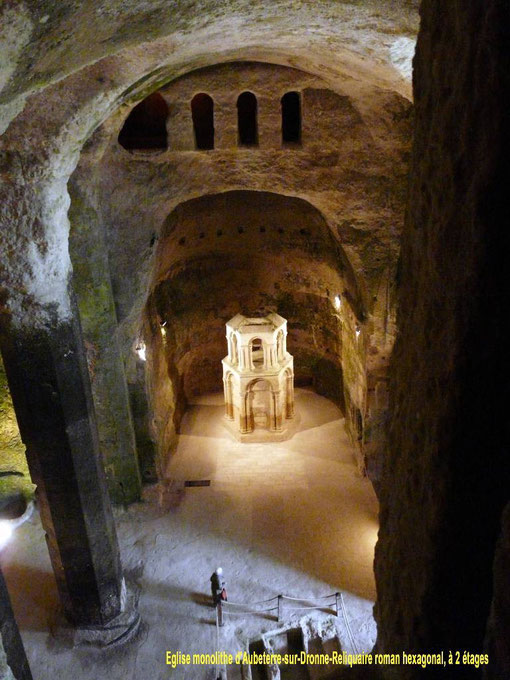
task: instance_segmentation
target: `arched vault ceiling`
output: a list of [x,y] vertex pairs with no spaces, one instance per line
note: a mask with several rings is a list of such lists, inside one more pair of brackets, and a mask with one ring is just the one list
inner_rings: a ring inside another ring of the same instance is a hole
[[232,59],[250,59],[290,65],[322,76],[337,86],[368,84],[393,89],[406,96],[410,95],[410,63],[418,21],[418,0],[274,0],[263,2],[248,0],[178,0],[170,3],[166,0],[99,0],[50,2],[28,1],[2,4],[0,15],[0,132],[20,112],[27,97],[69,76],[69,104],[76,112],[76,103],[103,97],[103,106],[111,108],[128,94],[135,97],[142,80],[147,88],[195,68]]

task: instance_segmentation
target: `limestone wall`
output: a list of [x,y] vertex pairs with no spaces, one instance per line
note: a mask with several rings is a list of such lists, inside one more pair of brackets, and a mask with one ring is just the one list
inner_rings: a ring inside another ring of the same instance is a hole
[[[408,102],[394,94],[374,89],[369,118],[364,103],[327,87],[325,82],[302,71],[261,63],[234,63],[199,70],[171,82],[160,90],[169,107],[167,151],[126,151],[116,139],[129,110],[125,109],[102,128],[112,136],[99,167],[113,290],[126,353],[132,352],[134,336],[139,333],[140,315],[149,293],[157,288],[157,312],[173,323],[167,330],[168,372],[179,379],[173,393],[188,396],[221,385],[220,360],[224,354],[223,323],[236,313],[263,313],[275,308],[289,320],[289,350],[296,355],[296,380],[312,380],[319,390],[348,405],[348,420],[355,418],[363,430],[369,419],[367,370],[384,374],[394,335],[393,309],[387,291],[395,272],[403,205],[410,120]],[[215,149],[207,151],[195,150],[190,103],[199,91],[214,98]],[[257,95],[259,136],[257,147],[239,147],[236,99],[245,90]],[[302,117],[301,144],[282,144],[280,99],[288,91],[300,92]],[[259,197],[253,208],[239,199],[242,191]],[[354,424],[349,430],[362,449],[365,437]],[[344,307],[335,317],[334,296],[344,294]],[[210,204],[198,198],[213,195]]]

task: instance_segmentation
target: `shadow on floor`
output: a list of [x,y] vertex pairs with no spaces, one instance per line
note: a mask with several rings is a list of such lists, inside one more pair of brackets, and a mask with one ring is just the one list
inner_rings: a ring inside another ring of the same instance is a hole
[[49,618],[53,617],[59,606],[59,601],[57,588],[53,573],[36,569],[30,566],[15,563],[2,567],[9,588],[9,592],[19,627],[24,630],[39,631],[47,631]]

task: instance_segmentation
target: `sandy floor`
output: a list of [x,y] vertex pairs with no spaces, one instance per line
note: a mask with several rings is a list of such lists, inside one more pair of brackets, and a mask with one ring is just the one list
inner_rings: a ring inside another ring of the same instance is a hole
[[[143,623],[134,639],[123,647],[106,651],[70,649],[47,634],[57,606],[57,596],[38,514],[20,528],[2,552],[1,561],[35,680],[54,680],[55,676],[77,680],[158,680],[171,677],[180,680],[208,678],[206,667],[183,665],[173,670],[165,664],[165,652],[212,653],[217,645],[214,611],[209,604],[209,576],[217,566],[223,566],[230,601],[253,602],[281,594],[312,599],[342,590],[356,650],[369,651],[375,639],[375,626],[371,614],[374,586],[372,563],[377,531],[377,502],[370,483],[358,475],[344,430],[340,412],[332,403],[308,390],[296,390],[296,405],[301,417],[299,430],[291,440],[274,444],[241,444],[233,440],[223,425],[221,395],[204,397],[186,413],[178,447],[167,472],[171,482],[167,496],[167,511],[158,509],[155,490],[148,490],[146,501],[116,514],[119,538],[126,574],[141,587],[140,608]],[[247,639],[280,626],[272,617],[230,614],[220,633],[220,649],[233,652],[246,648]],[[343,650],[354,651],[343,616],[334,619]],[[184,488],[186,480],[210,480],[210,486]],[[305,612],[291,612],[287,606],[284,618],[296,622]],[[314,619],[331,619],[327,612],[313,614]],[[238,677],[234,670],[228,677]]]

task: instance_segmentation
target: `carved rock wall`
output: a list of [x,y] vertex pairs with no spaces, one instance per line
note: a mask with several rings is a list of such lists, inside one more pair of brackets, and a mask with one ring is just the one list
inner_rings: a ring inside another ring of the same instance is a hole
[[[124,332],[126,354],[130,354],[147,296],[153,293],[158,319],[167,321],[165,343],[168,371],[177,400],[221,386],[221,359],[225,352],[224,323],[236,313],[254,314],[278,311],[289,319],[289,351],[296,355],[296,381],[313,380],[318,390],[347,405],[351,434],[361,445],[367,411],[367,373],[384,376],[394,336],[393,300],[389,296],[398,254],[410,130],[410,104],[394,93],[373,89],[369,114],[361,91],[355,98],[329,89],[325,81],[301,71],[264,63],[230,63],[198,70],[173,81],[159,91],[169,105],[167,151],[127,151],[116,140],[128,111],[111,119],[100,132],[112,136],[99,166],[102,187],[101,206],[105,221],[115,305]],[[196,93],[210,94],[214,102],[215,145],[210,151],[195,150],[190,102]],[[257,95],[258,145],[248,148],[239,146],[237,126],[237,97],[247,90]],[[301,144],[282,144],[280,99],[287,91],[300,91],[302,118]],[[337,314],[332,302],[337,294],[344,295],[343,309]],[[143,387],[134,374],[128,378],[140,394]],[[160,422],[169,407],[162,404],[155,421]],[[175,422],[184,405],[176,404]]]
[[[415,60],[416,128],[407,219],[403,240],[398,323],[399,333],[392,361],[389,440],[381,496],[381,527],[375,562],[378,597],[379,648],[386,650],[432,651],[438,649],[482,651],[487,620],[494,588],[498,621],[509,621],[503,593],[508,592],[508,537],[500,542],[500,555],[493,578],[493,557],[503,509],[510,495],[508,406],[509,364],[503,325],[510,304],[507,271],[509,196],[506,185],[510,154],[507,115],[510,89],[508,44],[510,20],[508,5],[497,1],[444,4],[425,0],[421,7],[422,23]],[[508,677],[508,625],[492,628],[490,677]],[[402,668],[399,678],[421,677],[420,669]],[[462,678],[479,677],[480,671],[466,666]]]

